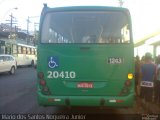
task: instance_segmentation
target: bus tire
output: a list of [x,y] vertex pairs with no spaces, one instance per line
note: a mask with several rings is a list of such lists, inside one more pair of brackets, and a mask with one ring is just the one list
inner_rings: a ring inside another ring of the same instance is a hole
[[15,68],[16,67],[12,66],[10,72],[11,76],[13,74],[15,74]]

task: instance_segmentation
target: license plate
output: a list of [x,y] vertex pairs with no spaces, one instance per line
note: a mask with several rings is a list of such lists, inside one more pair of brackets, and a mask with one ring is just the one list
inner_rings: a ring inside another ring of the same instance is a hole
[[77,84],[77,88],[93,88],[93,83],[91,82],[82,82]]

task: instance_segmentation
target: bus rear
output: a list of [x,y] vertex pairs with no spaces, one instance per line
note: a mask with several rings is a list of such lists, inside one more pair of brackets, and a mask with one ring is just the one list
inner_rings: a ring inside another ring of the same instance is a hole
[[43,10],[41,15],[40,30],[40,39],[38,47],[38,61],[37,65],[38,77],[38,101],[40,105],[47,106],[58,105],[69,106],[113,106],[117,107],[132,106],[134,102],[134,81],[133,77],[134,71],[133,46],[131,26],[130,16],[128,10],[123,8],[103,7],[71,7],[53,8],[49,8],[45,6]]

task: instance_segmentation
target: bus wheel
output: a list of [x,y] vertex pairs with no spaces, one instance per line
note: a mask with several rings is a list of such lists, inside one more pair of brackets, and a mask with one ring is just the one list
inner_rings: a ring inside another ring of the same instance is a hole
[[15,67],[12,66],[10,72],[10,74],[14,74],[15,72]]

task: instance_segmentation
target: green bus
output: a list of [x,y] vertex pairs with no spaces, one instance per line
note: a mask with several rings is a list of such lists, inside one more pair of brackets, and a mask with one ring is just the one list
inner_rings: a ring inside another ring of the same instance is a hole
[[118,7],[96,6],[77,6],[50,8],[45,4],[41,14],[40,23],[40,29],[37,58],[38,90],[37,89],[38,97],[38,103],[42,106],[99,106],[122,107],[132,107],[134,102],[134,48],[132,36],[131,18],[128,9]]

